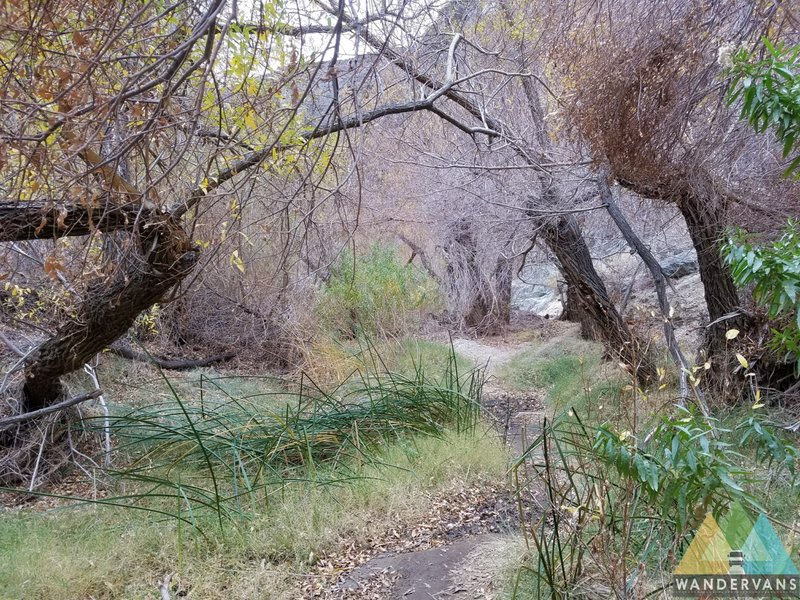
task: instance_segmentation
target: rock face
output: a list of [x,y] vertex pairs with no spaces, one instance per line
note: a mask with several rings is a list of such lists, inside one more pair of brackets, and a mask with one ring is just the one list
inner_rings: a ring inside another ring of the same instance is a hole
[[[512,284],[512,308],[530,312],[538,316],[553,318],[559,318],[563,311],[563,305],[558,286],[559,272],[553,264],[542,261],[526,266],[519,279],[515,279]],[[611,252],[594,262],[611,293],[617,286],[621,294],[634,282],[634,296],[640,296],[653,286],[646,269],[641,268],[641,261],[637,255],[626,251]],[[661,250],[659,262],[666,277],[673,280],[683,279],[698,272],[698,265],[695,252],[683,245],[670,252]],[[687,287],[692,289],[699,284],[692,279],[692,285]]]
[[667,278],[674,279],[678,279],[697,272],[699,267],[697,262],[695,252],[689,251],[666,258],[661,261],[661,268]]
[[559,318],[563,311],[563,306],[561,300],[561,295],[558,288],[558,271],[552,263],[546,262],[538,262],[526,266],[519,279],[515,279],[512,284],[512,307],[519,310],[530,312],[540,317]]
[[527,283],[517,280],[512,283],[512,307],[516,309],[527,311],[535,314],[539,316],[546,316],[552,318],[558,318],[564,309],[557,290],[544,284],[533,284]]

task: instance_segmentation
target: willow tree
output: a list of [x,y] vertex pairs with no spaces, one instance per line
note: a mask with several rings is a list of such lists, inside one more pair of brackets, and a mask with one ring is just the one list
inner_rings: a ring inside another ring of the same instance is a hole
[[[28,0],[3,4],[0,49],[2,135],[0,142],[0,235],[5,261],[4,316],[12,326],[26,329],[32,343],[3,382],[9,412],[23,413],[54,405],[68,395],[62,380],[125,333],[144,310],[171,299],[207,253],[208,238],[222,233],[198,229],[209,211],[227,210],[234,220],[246,208],[241,190],[260,181],[266,186],[283,168],[305,183],[331,178],[333,156],[351,141],[343,133],[390,114],[438,109],[436,104],[455,84],[445,80],[422,96],[389,103],[366,85],[375,55],[355,69],[353,59],[342,59],[344,39],[353,49],[353,30],[368,26],[386,35],[403,25],[402,4],[377,6],[365,22],[344,18],[342,2],[330,21],[282,11],[280,3],[262,3],[248,11],[227,0],[127,3]],[[289,195],[276,203],[274,214],[280,214],[298,198]],[[324,200],[302,208],[305,223]],[[242,268],[242,256],[234,252],[227,258],[233,268]],[[287,234],[264,226],[263,236]]]

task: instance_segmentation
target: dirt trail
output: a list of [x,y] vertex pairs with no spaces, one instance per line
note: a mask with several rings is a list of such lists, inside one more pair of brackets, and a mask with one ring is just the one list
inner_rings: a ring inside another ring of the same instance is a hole
[[496,534],[486,534],[464,538],[445,546],[401,554],[380,556],[355,569],[339,587],[343,593],[355,591],[366,582],[390,578],[390,587],[384,589],[384,596],[371,596],[405,600],[466,600],[495,598],[492,576],[502,567],[506,548],[504,536]]
[[494,379],[499,368],[509,362],[518,354],[531,347],[530,343],[512,346],[503,346],[491,345],[472,339],[453,339],[453,346],[457,353],[473,362],[477,366],[482,367],[486,367],[487,378]]
[[[509,543],[507,535],[515,525],[506,520],[506,525],[499,529],[502,533],[465,533],[441,546],[398,553],[386,553],[370,559],[354,569],[332,590],[333,596],[344,598],[400,600],[489,600],[499,597],[495,579],[503,567]],[[533,391],[522,392],[505,389],[498,375],[500,369],[520,353],[531,347],[530,343],[511,345],[495,340],[490,343],[469,339],[454,339],[453,344],[456,352],[479,367],[486,367],[487,378],[483,400],[487,415],[495,421],[499,433],[515,454],[520,453],[530,435],[536,428],[543,412],[543,405],[540,393]],[[497,506],[486,506],[477,509],[491,521],[498,519],[500,507],[508,503],[508,499],[497,497]],[[494,526],[482,531],[499,531]],[[476,510],[471,506],[466,510]]]
[[538,424],[542,417],[544,404],[541,393],[535,390],[517,391],[507,388],[497,376],[502,368],[518,355],[532,347],[531,343],[514,345],[502,344],[490,344],[471,339],[453,339],[453,345],[457,353],[473,362],[476,366],[485,367],[487,377],[483,395],[483,404],[489,417],[493,418],[498,429],[513,451],[518,454],[522,452],[538,428]]

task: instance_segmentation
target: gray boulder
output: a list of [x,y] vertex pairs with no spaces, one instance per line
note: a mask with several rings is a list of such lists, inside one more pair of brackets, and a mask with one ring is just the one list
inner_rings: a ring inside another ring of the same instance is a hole
[[512,285],[512,306],[517,309],[527,311],[540,316],[559,317],[563,309],[559,295],[557,290],[545,284],[531,284],[520,281],[514,281]]
[[694,253],[687,252],[672,256],[662,260],[661,267],[664,274],[667,278],[674,279],[679,279],[698,271],[699,267]]

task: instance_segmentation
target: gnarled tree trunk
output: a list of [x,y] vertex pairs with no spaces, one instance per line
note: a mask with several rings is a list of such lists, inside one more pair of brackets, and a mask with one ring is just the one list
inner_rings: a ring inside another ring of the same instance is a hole
[[141,253],[128,257],[109,278],[99,279],[85,290],[83,302],[74,318],[62,325],[53,336],[41,344],[27,359],[23,392],[23,410],[36,410],[57,401],[62,394],[61,377],[76,370],[126,332],[140,313],[159,301],[170,289],[187,275],[196,262],[196,252],[180,224],[166,215],[144,224],[137,233]]
[[595,327],[595,331],[600,335],[609,353],[618,356],[623,362],[631,367],[639,380],[646,384],[655,381],[657,374],[650,350],[629,328],[610,299],[604,284],[594,266],[589,249],[572,214],[564,214],[553,218],[542,220],[539,231],[541,238],[558,260],[563,275],[579,301],[582,311]]
[[745,320],[741,314],[736,314],[739,306],[739,297],[729,269],[724,262],[720,252],[720,243],[724,236],[725,225],[724,216],[725,211],[710,199],[702,199],[690,194],[684,194],[677,203],[679,209],[685,219],[692,242],[697,254],[700,277],[704,288],[705,298],[711,324],[706,331],[705,345],[710,357],[725,351],[726,342],[725,335],[727,330],[733,327],[742,326]]
[[493,270],[488,276],[482,269],[479,260],[477,244],[469,219],[461,218],[455,224],[447,250],[447,265],[444,284],[449,288],[448,295],[457,298],[466,298],[467,302],[458,316],[464,326],[483,334],[492,334],[506,326],[510,320],[511,284],[513,280],[513,260],[501,255],[497,260]]

